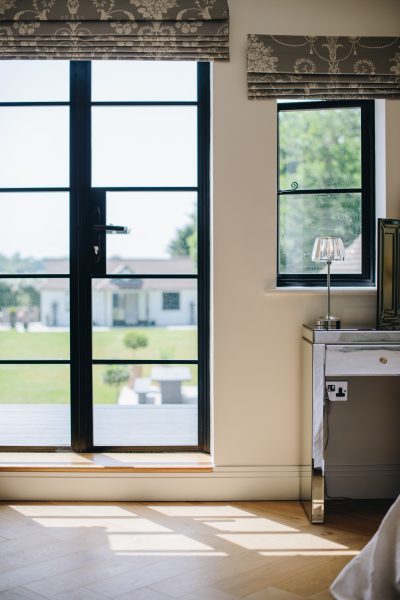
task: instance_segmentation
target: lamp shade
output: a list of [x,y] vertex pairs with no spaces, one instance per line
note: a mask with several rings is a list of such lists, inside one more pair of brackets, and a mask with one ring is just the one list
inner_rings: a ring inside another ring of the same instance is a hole
[[338,237],[317,237],[314,242],[314,244],[311,257],[314,262],[318,262],[335,261],[344,260],[345,256],[345,251],[342,239]]

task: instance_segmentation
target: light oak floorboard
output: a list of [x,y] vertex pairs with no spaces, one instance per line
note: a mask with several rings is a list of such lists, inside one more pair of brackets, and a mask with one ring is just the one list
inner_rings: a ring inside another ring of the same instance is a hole
[[15,503],[0,503],[0,600],[298,600],[305,597],[314,600],[330,600],[329,586],[345,564],[362,549],[376,530],[390,503],[378,502],[354,503],[328,506],[326,524],[311,526],[299,502],[115,503],[63,503],[19,502]]

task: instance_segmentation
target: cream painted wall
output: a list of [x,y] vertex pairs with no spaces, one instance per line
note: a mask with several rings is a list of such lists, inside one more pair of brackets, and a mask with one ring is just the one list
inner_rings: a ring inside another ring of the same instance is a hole
[[[322,312],[325,298],[319,293],[265,293],[275,286],[276,272],[276,106],[274,101],[248,101],[246,95],[246,33],[346,35],[400,35],[400,3],[396,0],[273,0],[229,0],[231,19],[231,63],[214,65],[213,125],[214,129],[213,164],[214,316],[214,455],[216,465],[299,465],[300,427],[300,346],[301,324],[312,320]],[[380,137],[383,142],[386,134],[386,158],[387,216],[400,217],[400,101],[386,102],[385,132]],[[374,324],[375,315],[375,295],[370,293],[334,296],[334,309],[346,323]],[[348,419],[352,419],[357,430],[356,402],[348,405]],[[400,453],[392,448],[394,454],[383,457],[386,462],[400,462]],[[379,407],[370,402],[371,419]],[[343,459],[337,451],[337,462]]]
[[[213,446],[216,468],[212,474],[91,475],[87,474],[0,474],[0,499],[105,500],[182,500],[293,499],[298,498],[300,473],[300,346],[301,324],[314,319],[323,309],[325,296],[321,294],[265,293],[275,285],[276,243],[276,109],[273,101],[249,102],[246,93],[246,34],[253,33],[343,35],[400,35],[400,0],[229,0],[231,19],[231,61],[227,64],[215,64],[213,70],[213,372]],[[332,433],[342,428],[347,437],[339,439],[333,434],[328,459],[337,465],[336,474],[364,483],[359,488],[365,496],[377,494],[370,481],[382,483],[380,494],[390,495],[399,473],[400,458],[395,427],[391,426],[388,438],[371,439],[371,432],[379,421],[384,432],[390,423],[398,423],[398,383],[392,379],[388,387],[375,380],[367,402],[362,399],[371,389],[369,383],[351,382],[349,405],[332,407]],[[382,115],[379,156],[386,152],[386,164],[381,165],[387,193],[387,216],[400,218],[400,101],[386,102],[386,115]],[[374,323],[375,294],[335,295],[334,308],[347,323]],[[368,435],[358,436],[363,426]],[[330,487],[344,493],[343,486]],[[362,474],[357,469],[360,464],[365,465]],[[387,466],[381,470],[377,461]]]

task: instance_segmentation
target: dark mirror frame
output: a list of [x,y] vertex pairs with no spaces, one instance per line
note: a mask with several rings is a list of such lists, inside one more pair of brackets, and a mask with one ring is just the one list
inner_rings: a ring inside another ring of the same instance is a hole
[[386,219],[378,219],[378,261],[377,284],[377,329],[389,329],[396,330],[400,329],[400,295],[399,291],[400,279],[400,220]]

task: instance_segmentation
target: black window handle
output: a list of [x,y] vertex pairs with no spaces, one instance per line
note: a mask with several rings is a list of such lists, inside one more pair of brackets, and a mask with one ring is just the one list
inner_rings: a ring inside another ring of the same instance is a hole
[[97,232],[104,232],[110,234],[129,234],[130,232],[129,228],[125,226],[103,225],[98,224],[94,224],[93,226],[93,230]]

